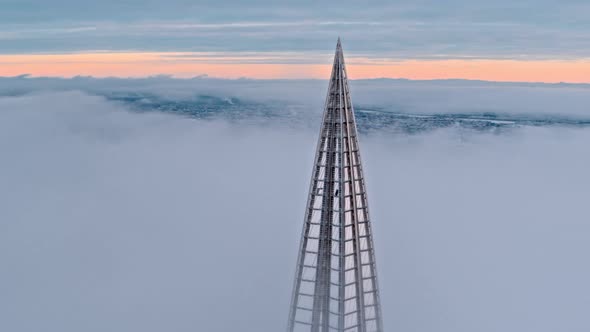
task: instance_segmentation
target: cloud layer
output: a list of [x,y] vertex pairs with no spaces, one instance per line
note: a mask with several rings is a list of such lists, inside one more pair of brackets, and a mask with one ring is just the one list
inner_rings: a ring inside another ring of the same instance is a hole
[[[223,121],[204,121],[155,113],[134,113],[99,96],[73,91],[46,91],[0,98],[0,203],[0,261],[3,266],[0,283],[0,329],[17,332],[45,330],[76,331],[277,331],[285,327],[292,277],[317,131],[275,123],[269,126],[231,124]],[[504,135],[466,133],[452,129],[411,136],[374,133],[361,138],[376,240],[386,330],[460,332],[483,331],[588,331],[590,321],[585,310],[590,302],[589,269],[585,263],[590,231],[586,215],[590,133],[587,129],[527,128]],[[96,90],[106,86],[115,81],[92,81]]]
[[[499,83],[475,81],[451,80],[419,81],[380,79],[376,80],[354,80],[350,82],[356,108],[380,109],[387,112],[421,114],[474,113],[492,112],[502,114],[537,116],[554,115],[587,119],[590,115],[586,106],[590,103],[590,84]],[[82,91],[90,94],[113,98],[120,96],[155,96],[165,100],[180,102],[193,100],[197,96],[208,95],[223,98],[235,98],[266,104],[271,103],[287,114],[290,106],[297,106],[303,113],[320,115],[325,96],[323,92],[327,87],[327,82],[323,80],[262,80],[242,79],[234,80],[199,77],[191,79],[178,79],[162,76],[135,79],[76,77],[71,79],[53,78],[33,78],[22,76],[20,77],[0,77],[0,94],[9,96],[43,92],[68,91]]]

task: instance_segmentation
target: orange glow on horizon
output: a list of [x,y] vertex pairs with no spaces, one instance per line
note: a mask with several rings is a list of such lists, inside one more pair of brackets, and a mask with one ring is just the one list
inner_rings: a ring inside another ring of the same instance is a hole
[[[331,71],[330,60],[325,63],[277,63],[251,62],[252,58],[226,57],[218,60],[213,56],[192,56],[183,58],[184,53],[132,53],[95,53],[32,55],[0,55],[0,76],[15,76],[20,75],[70,77],[77,76],[114,77],[142,77],[162,74],[185,78],[206,75],[213,77],[226,78],[284,79],[309,78],[327,79]],[[529,61],[507,60],[409,60],[372,62],[371,59],[348,57],[347,62],[348,71],[351,79],[381,78],[403,78],[420,80],[437,79],[466,79],[496,81],[537,82],[557,83],[555,82],[590,83],[590,60],[533,60]]]

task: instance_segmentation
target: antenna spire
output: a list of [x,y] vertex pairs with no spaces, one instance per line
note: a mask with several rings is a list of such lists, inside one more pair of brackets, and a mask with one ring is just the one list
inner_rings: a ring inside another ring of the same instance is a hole
[[357,130],[340,39],[338,39],[312,174],[297,265],[289,319],[288,332],[300,331],[319,332],[335,331],[383,332],[373,241],[369,216],[367,195],[360,154]]

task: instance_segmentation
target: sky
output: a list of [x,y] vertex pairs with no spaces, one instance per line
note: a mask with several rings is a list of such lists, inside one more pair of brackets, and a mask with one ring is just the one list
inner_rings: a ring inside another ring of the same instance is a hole
[[196,1],[174,0],[167,1],[107,0],[98,2],[22,0],[0,0],[0,76],[32,75],[73,77],[77,75],[135,77],[165,74],[181,77],[207,76],[229,78],[327,78],[337,36],[342,38],[350,75],[352,79],[373,78],[443,79],[454,78],[500,81],[551,82],[590,82],[590,41],[588,37],[590,5],[587,1],[524,0],[473,1],[457,0],[338,2],[299,1],[295,3],[272,1]]

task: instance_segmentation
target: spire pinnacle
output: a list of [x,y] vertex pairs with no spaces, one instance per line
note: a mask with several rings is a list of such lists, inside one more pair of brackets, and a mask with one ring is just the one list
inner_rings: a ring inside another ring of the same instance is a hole
[[341,57],[343,53],[342,50],[341,41],[340,37],[338,37],[336,49],[336,54],[335,63],[336,61],[336,60],[340,60],[340,55]]
[[306,210],[289,317],[288,332],[302,331],[313,332],[383,332],[374,248],[369,218],[367,194],[364,178],[354,112],[349,89],[340,37],[336,49],[318,142]]

